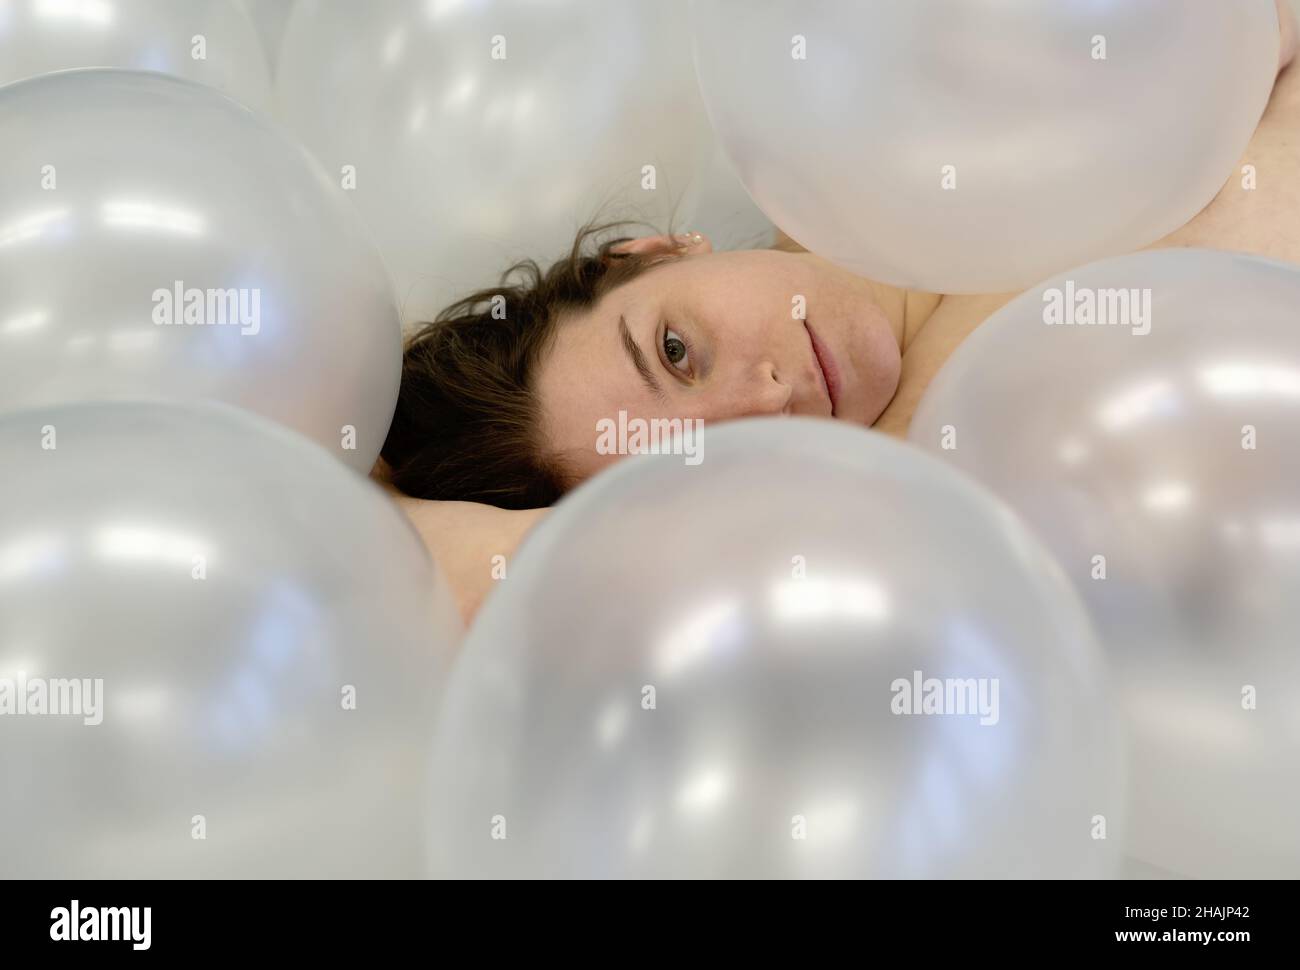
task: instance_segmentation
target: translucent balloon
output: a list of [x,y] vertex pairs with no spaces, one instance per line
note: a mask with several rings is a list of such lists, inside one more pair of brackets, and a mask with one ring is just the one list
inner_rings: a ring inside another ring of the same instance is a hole
[[0,411],[59,402],[138,397],[215,398],[250,409],[306,433],[355,469],[367,473],[377,457],[395,408],[401,364],[400,324],[389,280],[352,207],[307,152],[269,122],[209,88],[160,75],[114,70],[87,70],[50,75],[0,88],[0,297]]
[[1300,622],[1300,426],[1300,267],[1221,252],[1170,249],[1103,261],[1050,281],[1010,303],[966,340],[936,377],[915,414],[910,437],[990,486],[1034,526],[1081,590],[1120,678],[1133,747],[1131,853],[1150,865],[1197,877],[1296,877],[1300,871],[1300,653],[1295,638]]
[[691,180],[708,159],[711,141],[690,63],[687,10],[682,0],[646,4],[635,0],[546,0],[466,3],[399,0],[360,4],[347,0],[307,0],[296,7],[287,26],[277,74],[277,96],[284,119],[339,180],[355,179],[352,196],[378,239],[396,283],[406,322],[429,319],[455,297],[496,282],[503,270],[522,257],[547,262],[569,251],[577,227],[596,216],[641,218],[665,224],[675,208],[679,223],[689,218]]
[[694,468],[667,454],[626,460],[569,495],[527,541],[472,629],[448,687],[435,742],[429,836],[435,875],[625,877],[875,876],[886,877],[1099,876],[1113,874],[1121,831],[1118,753],[1103,668],[1082,605],[1063,574],[1004,506],[924,454],[868,430],[808,419],[739,421],[710,433],[705,460]]
[[772,220],[809,250],[867,277],[906,287],[942,293],[999,292],[1025,287],[1069,267],[1146,246],[1185,222],[1214,197],[1243,153],[1267,102],[1278,60],[1279,28],[1274,0],[1189,4],[1182,0],[1146,0],[1136,3],[1083,0],[869,0],[805,4],[696,0],[693,9],[696,65],[715,131],[751,194]]
[[210,85],[258,111],[270,112],[273,100],[269,69],[256,30],[238,0],[5,0],[0,3],[0,84],[61,70],[92,67],[110,67],[160,72]]
[[286,25],[296,0],[244,0],[249,16],[262,42],[262,48],[268,59],[272,77],[276,73],[280,48]]
[[374,485],[348,472],[306,439],[226,406],[114,403],[43,408],[0,416],[0,468],[5,469],[4,503],[0,503],[0,853],[6,877],[45,878],[414,876],[423,871],[420,783],[440,680],[460,626],[450,592],[405,518]]

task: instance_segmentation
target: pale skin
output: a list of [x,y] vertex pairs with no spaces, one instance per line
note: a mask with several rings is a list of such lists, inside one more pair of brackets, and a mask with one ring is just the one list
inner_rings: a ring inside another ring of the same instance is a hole
[[[679,254],[610,293],[591,311],[564,320],[536,378],[545,443],[566,460],[576,480],[584,480],[618,458],[595,451],[596,422],[625,410],[629,417],[699,417],[710,423],[743,416],[794,414],[849,420],[897,437],[904,436],[924,389],[953,351],[978,326],[1018,293],[955,296],[910,292],[855,276],[783,240],[772,250],[714,253],[708,239],[693,233],[683,238],[649,237],[624,244],[629,251],[650,254],[676,250]],[[1246,191],[1239,173],[1230,178],[1212,202],[1186,225],[1148,248],[1203,247],[1251,253],[1300,264],[1300,70],[1282,70],[1295,58],[1296,24],[1289,7],[1278,6],[1283,26],[1280,74],[1267,109],[1242,160],[1257,170],[1256,188]],[[511,511],[474,503],[422,501],[393,492],[450,581],[467,623],[495,584],[494,557],[509,559],[547,509]],[[803,323],[790,315],[795,295],[807,303]]]

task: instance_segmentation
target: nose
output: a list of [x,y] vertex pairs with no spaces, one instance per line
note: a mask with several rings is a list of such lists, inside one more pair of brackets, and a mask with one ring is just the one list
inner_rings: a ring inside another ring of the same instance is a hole
[[735,402],[737,416],[770,416],[791,413],[793,393],[793,386],[782,378],[773,362],[765,360],[758,363],[740,389],[739,399]]

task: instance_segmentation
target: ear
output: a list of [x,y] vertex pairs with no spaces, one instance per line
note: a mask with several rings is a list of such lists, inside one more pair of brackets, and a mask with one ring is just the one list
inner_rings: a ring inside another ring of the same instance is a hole
[[671,236],[663,235],[645,237],[624,241],[611,247],[611,253],[644,256],[675,255],[701,255],[713,252],[711,242],[702,233],[688,232]]

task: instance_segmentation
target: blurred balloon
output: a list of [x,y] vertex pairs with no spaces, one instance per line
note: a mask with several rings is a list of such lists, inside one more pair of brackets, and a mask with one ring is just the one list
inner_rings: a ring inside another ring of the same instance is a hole
[[695,213],[691,221],[690,229],[706,234],[715,250],[730,250],[770,248],[776,240],[775,227],[750,198],[720,146],[715,142],[710,161],[699,184],[700,189]]
[[665,225],[676,208],[677,222],[690,219],[693,176],[707,162],[711,140],[690,63],[687,12],[683,0],[647,4],[633,0],[549,0],[465,3],[400,0],[360,4],[348,0],[308,0],[295,7],[285,34],[277,76],[277,95],[283,116],[337,180],[356,179],[352,195],[380,243],[396,284],[405,322],[428,320],[454,298],[495,283],[507,266],[524,257],[547,262],[568,252],[578,226],[597,215],[638,218]]
[[[1085,596],[1122,683],[1133,748],[1131,853],[1143,862],[1197,877],[1296,877],[1300,871],[1300,660],[1300,599],[1300,267],[1221,252],[1168,249],[1099,262],[1050,281],[1008,304],[970,336],[937,375],[914,416],[910,437],[986,483],[1036,527]],[[1044,325],[1064,308],[1066,321],[1093,320],[1105,325]]]
[[111,67],[161,72],[212,86],[258,111],[270,112],[273,99],[269,69],[255,28],[239,0],[0,0],[0,84],[61,70],[91,67]]
[[261,413],[308,434],[358,471],[368,472],[380,451],[395,406],[401,365],[400,325],[387,273],[348,202],[303,149],[276,127],[211,89],[160,75],[91,69],[45,76],[0,89],[0,307],[0,411],[66,401],[129,397],[217,398]]
[[407,521],[374,485],[350,474],[305,439],[226,406],[114,403],[37,409],[0,416],[0,466],[8,470],[0,518],[0,856],[6,876],[46,878],[408,876],[422,872],[420,785],[437,689],[460,626],[452,597]]
[[754,4],[740,0],[696,0],[693,9],[696,66],[713,126],[752,196],[775,223],[808,249],[857,273],[896,285],[940,293],[997,292],[1021,288],[1073,265],[1147,245],[1186,222],[1216,195],[1244,151],[1267,102],[1277,64],[1279,33],[1275,0],[1188,4],[1181,0],[1116,3],[1026,0],[864,0],[858,3]]
[[273,78],[277,68],[280,48],[289,17],[295,4],[295,0],[244,0],[245,7],[261,41]]
[[[1111,874],[1118,859],[1120,764],[1100,659],[1082,607],[1065,577],[1007,510],[921,452],[862,429],[808,419],[738,421],[709,435],[706,461],[695,468],[664,454],[625,461],[568,496],[522,547],[503,588],[485,605],[453,673],[435,737],[429,841],[438,875],[625,877],[875,876],[884,877],[1098,876]],[[942,681],[938,709],[929,708],[930,679]]]

